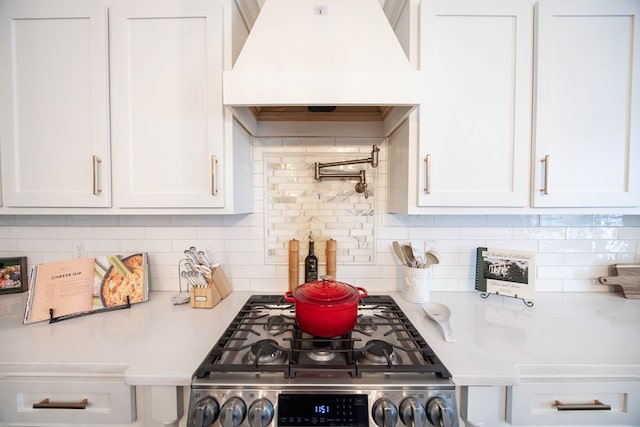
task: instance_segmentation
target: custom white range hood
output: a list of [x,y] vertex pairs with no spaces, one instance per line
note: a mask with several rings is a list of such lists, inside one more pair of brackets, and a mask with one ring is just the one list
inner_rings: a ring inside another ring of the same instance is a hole
[[261,111],[272,113],[273,120],[287,120],[286,117],[309,117],[308,107],[337,107],[334,112],[317,112],[330,118],[333,113],[336,120],[357,120],[367,108],[375,109],[384,117],[396,106],[407,112],[419,103],[419,73],[406,56],[378,0],[266,0],[232,69],[223,73],[223,103],[237,111],[237,107],[250,107],[256,118]]

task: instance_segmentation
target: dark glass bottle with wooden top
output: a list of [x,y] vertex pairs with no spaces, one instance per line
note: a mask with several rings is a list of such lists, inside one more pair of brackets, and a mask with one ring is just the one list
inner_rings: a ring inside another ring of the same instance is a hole
[[310,236],[309,241],[309,252],[305,259],[305,283],[319,280],[318,279],[318,259],[314,253],[314,241]]

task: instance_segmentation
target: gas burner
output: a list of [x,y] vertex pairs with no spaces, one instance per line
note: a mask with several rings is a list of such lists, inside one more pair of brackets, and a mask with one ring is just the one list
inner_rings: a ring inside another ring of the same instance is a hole
[[271,364],[284,363],[286,359],[286,355],[278,347],[277,341],[269,339],[263,339],[252,344],[249,351],[246,354],[247,363],[258,364]]
[[330,351],[316,350],[315,350],[308,353],[309,358],[315,361],[320,362],[326,362],[331,360],[335,358],[336,354],[335,352]]
[[391,344],[381,340],[369,340],[363,349],[362,353],[365,359],[376,364],[396,364],[399,362],[399,358]]
[[335,347],[330,340],[318,338],[319,339],[312,339],[310,342],[311,346],[311,350],[308,354],[309,358],[315,361],[322,362],[326,362],[332,360],[337,354],[331,350]]
[[367,316],[362,316],[358,318],[357,324],[356,328],[363,332],[371,333],[377,330],[379,326],[375,322],[374,316],[365,315]]
[[264,329],[269,332],[273,334],[279,332],[280,332],[286,328],[287,324],[285,317],[282,315],[274,315],[268,317]]

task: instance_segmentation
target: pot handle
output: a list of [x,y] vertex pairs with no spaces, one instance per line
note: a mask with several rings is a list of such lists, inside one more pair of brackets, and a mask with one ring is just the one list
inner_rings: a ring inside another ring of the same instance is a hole
[[356,287],[356,288],[360,293],[360,299],[366,297],[368,294],[367,290],[364,288],[360,287]]
[[296,300],[295,299],[293,296],[293,292],[292,291],[288,291],[284,293],[284,297],[285,301],[295,303]]

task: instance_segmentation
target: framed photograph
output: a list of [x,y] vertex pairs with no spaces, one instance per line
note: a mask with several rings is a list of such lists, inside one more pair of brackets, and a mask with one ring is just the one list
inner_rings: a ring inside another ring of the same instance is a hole
[[28,288],[28,284],[27,257],[16,257],[14,258],[0,258],[0,295],[10,293],[18,293],[26,291]]
[[517,298],[532,302],[535,294],[535,276],[536,272],[535,261],[535,253],[526,251],[519,251],[481,247],[476,251],[476,274],[475,289],[483,293],[495,294]]

